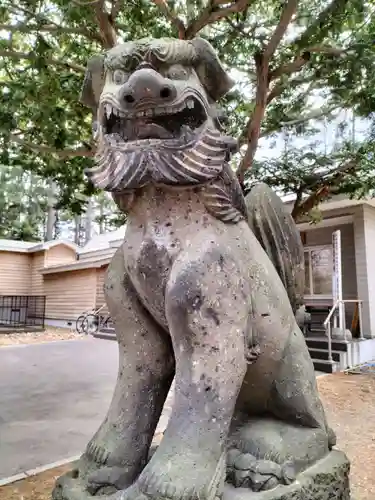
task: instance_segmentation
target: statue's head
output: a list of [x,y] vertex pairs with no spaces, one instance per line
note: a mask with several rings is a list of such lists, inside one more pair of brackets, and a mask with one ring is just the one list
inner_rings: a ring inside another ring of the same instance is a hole
[[98,146],[96,158],[98,166],[87,173],[97,187],[111,191],[121,191],[135,189],[150,183],[169,185],[193,185],[209,181],[220,173],[231,143],[230,139],[221,135],[217,128],[217,110],[215,103],[232,87],[232,82],[223,68],[210,44],[199,37],[191,41],[168,39],[146,39],[118,45],[104,54],[89,61],[81,97],[81,101],[92,109],[94,114],[93,134]]

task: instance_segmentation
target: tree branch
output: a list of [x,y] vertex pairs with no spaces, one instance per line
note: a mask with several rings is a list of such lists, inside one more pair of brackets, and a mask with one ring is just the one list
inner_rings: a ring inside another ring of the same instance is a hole
[[[286,128],[305,123],[311,120],[316,120],[325,116],[326,116],[336,109],[337,109],[341,106],[333,106],[329,107],[324,107],[321,109],[312,111],[311,113],[302,116],[298,118],[278,123],[277,126],[267,128],[261,131],[259,138],[267,137],[270,134],[278,130],[280,126],[286,127]],[[245,140],[242,137],[242,146]]]
[[70,149],[62,150],[57,150],[53,147],[42,145],[35,145],[24,140],[15,134],[11,134],[9,137],[10,140],[36,153],[49,154],[61,159],[79,156],[88,157],[93,157],[95,153],[95,149],[91,150],[87,148]]
[[333,193],[334,189],[337,187],[347,174],[353,172],[357,165],[356,160],[351,159],[337,168],[330,179],[324,180],[324,178],[319,181],[320,185],[315,192],[310,195],[303,201],[299,204],[295,203],[291,215],[296,221],[299,216],[306,214],[322,201]]
[[166,18],[171,21],[172,25],[173,25],[177,28],[178,34],[179,39],[185,39],[186,37],[186,29],[184,24],[182,20],[175,14],[170,10],[166,1],[164,0],[152,0],[154,4],[158,6]]
[[331,19],[333,19],[341,12],[345,9],[350,2],[350,0],[333,0],[318,16],[314,22],[308,25],[307,29],[298,37],[291,44],[301,48],[303,48],[309,44],[313,41],[314,36],[318,31],[320,41],[327,36],[332,25]]
[[308,114],[295,119],[290,120],[286,121],[280,122],[280,125],[284,127],[289,127],[297,125],[305,122],[308,121],[321,118],[328,115],[329,114],[333,111],[340,108],[340,106],[336,105],[332,105],[334,106],[323,107],[320,109],[315,110]]
[[241,185],[243,184],[246,171],[251,168],[258,145],[260,134],[261,126],[265,113],[270,82],[269,68],[270,60],[281,41],[296,9],[298,4],[298,0],[289,0],[284,8],[277,26],[268,43],[262,52],[255,55],[255,59],[257,80],[257,86],[255,103],[255,107],[247,128],[247,135],[248,146],[245,154],[237,170],[237,176]]
[[269,59],[273,56],[283,37],[286,31],[297,8],[298,4],[298,0],[289,0],[284,8],[280,19],[278,24],[267,45],[263,53],[264,53],[265,58]]
[[112,3],[112,5],[110,15],[112,22],[114,22],[120,11],[123,5],[123,0],[116,0],[118,1],[113,0]]
[[261,125],[265,112],[269,83],[268,71],[269,67],[267,59],[265,62],[262,54],[258,53],[255,57],[257,80],[257,87],[254,111],[248,125],[247,134],[248,147],[244,156],[241,161],[237,171],[237,175],[240,183],[243,185],[245,174],[248,169],[252,164],[258,144]]
[[95,13],[97,21],[99,26],[102,42],[105,49],[109,49],[113,47],[117,44],[117,36],[114,24],[110,14],[106,10],[105,0],[96,0],[95,2]]
[[298,55],[293,61],[287,64],[279,66],[270,72],[270,80],[273,80],[282,76],[290,75],[291,74],[297,72],[301,70],[303,66],[305,66],[310,59],[310,53],[306,51],[302,55]]
[[13,33],[16,32],[24,33],[41,32],[45,32],[52,33],[56,32],[82,35],[92,40],[101,42],[102,41],[100,36],[87,30],[83,28],[73,28],[52,24],[48,24],[32,25],[24,23],[19,23],[14,25],[0,24],[0,30],[8,31]]
[[[38,55],[31,52],[29,53],[24,53],[11,50],[0,50],[0,57],[6,58],[6,57],[14,59],[23,60],[21,59],[30,60],[36,60],[40,57]],[[71,69],[78,72],[85,73],[85,67],[79,65],[74,63],[62,60],[59,60],[49,56],[50,57],[43,57],[47,64],[55,65]]]
[[186,29],[186,39],[192,39],[206,26],[214,23],[234,13],[239,13],[245,11],[250,4],[254,2],[254,0],[236,0],[230,5],[226,7],[218,8],[218,5],[230,3],[229,2],[225,2],[218,0],[220,1],[215,1],[208,6],[194,19],[192,21]]

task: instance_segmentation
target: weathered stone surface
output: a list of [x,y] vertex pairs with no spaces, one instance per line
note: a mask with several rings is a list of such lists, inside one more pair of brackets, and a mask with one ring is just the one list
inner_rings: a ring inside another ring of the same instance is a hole
[[[59,479],[54,494],[54,500],[83,500],[99,497],[104,500],[213,500],[222,494],[225,480],[257,492],[292,483],[298,474],[327,455],[334,441],[319,397],[311,358],[295,317],[301,294],[301,243],[297,229],[278,199],[267,186],[259,185],[245,202],[239,183],[227,163],[235,143],[218,129],[216,101],[232,84],[210,45],[202,39],[188,41],[164,39],[132,41],[114,48],[88,66],[82,100],[96,112],[97,167],[89,173],[95,185],[112,193],[120,208],[128,212],[126,237],[109,266],[105,287],[106,301],[116,328],[120,359],[117,384],[107,416],[88,446],[74,474]],[[175,380],[175,397],[172,414],[160,445],[148,461],[150,447],[173,376]],[[226,457],[227,448],[236,450]]]
[[225,487],[223,500],[350,500],[350,493],[349,478],[350,464],[348,459],[344,453],[334,450],[311,467],[299,475],[296,482],[288,486],[279,485],[274,490],[255,493],[243,488],[239,489],[229,485]]

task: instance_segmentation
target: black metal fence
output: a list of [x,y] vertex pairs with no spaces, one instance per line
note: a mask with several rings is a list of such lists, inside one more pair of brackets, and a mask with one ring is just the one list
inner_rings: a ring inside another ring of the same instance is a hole
[[45,312],[46,296],[36,296],[0,295],[0,329],[16,329],[30,327],[43,329],[45,321]]

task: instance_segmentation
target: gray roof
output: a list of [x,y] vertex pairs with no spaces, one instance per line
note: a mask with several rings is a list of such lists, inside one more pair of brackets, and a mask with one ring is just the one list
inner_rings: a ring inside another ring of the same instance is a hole
[[75,244],[69,241],[60,239],[47,242],[39,242],[41,243],[33,242],[27,242],[15,240],[0,239],[0,251],[5,251],[21,253],[31,253],[44,250],[47,250],[52,247],[62,244],[69,247],[73,250],[77,252],[79,248]]

